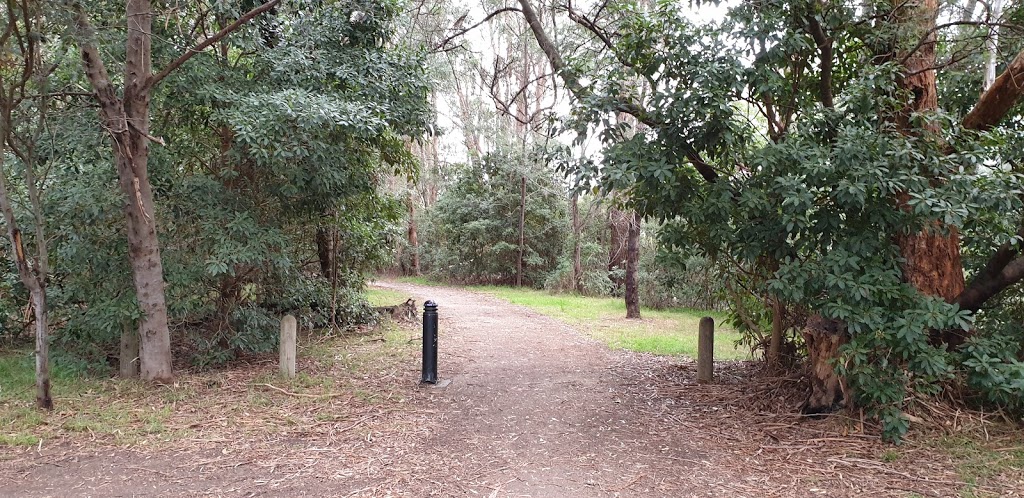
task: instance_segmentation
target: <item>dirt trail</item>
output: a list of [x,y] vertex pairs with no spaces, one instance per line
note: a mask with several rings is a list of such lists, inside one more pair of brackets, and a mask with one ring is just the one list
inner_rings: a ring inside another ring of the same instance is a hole
[[[686,435],[653,424],[627,404],[618,376],[624,358],[558,321],[478,293],[457,289],[384,282],[377,284],[416,297],[420,306],[427,298],[438,302],[440,317],[439,377],[452,382],[445,388],[418,387],[419,365],[404,365],[399,380],[410,402],[323,430],[285,426],[280,434],[243,435],[228,422],[211,420],[202,433],[153,447],[119,447],[88,437],[46,442],[41,448],[15,448],[0,457],[0,496],[519,496],[542,497],[664,496],[710,495],[713,488],[683,484],[679,477],[703,457],[686,440]],[[345,405],[335,404],[317,409],[344,420]],[[225,404],[215,414],[232,411]]]
[[703,457],[700,451],[684,440],[686,435],[661,431],[626,403],[616,370],[622,367],[623,357],[560,322],[481,294],[446,288],[426,288],[405,284],[381,283],[385,287],[436,301],[440,314],[439,376],[452,384],[434,392],[433,403],[441,409],[436,420],[436,432],[423,445],[439,458],[439,478],[458,487],[446,490],[454,494],[550,497],[587,496],[684,496],[702,492],[678,478]]
[[[612,351],[565,324],[488,296],[460,289],[382,282],[376,284],[440,306],[439,376],[452,382],[445,388],[419,387],[419,359],[379,364],[373,372],[337,379],[350,389],[328,399],[299,398],[262,380],[275,367],[264,364],[218,374],[232,377],[221,386],[198,374],[188,381],[203,385],[200,396],[217,397],[232,389],[242,400],[261,396],[266,405],[218,400],[204,412],[182,413],[198,406],[180,406],[167,424],[186,428],[171,441],[125,447],[81,433],[34,448],[0,448],[0,496],[297,496],[652,497],[959,496],[963,490],[986,496],[1023,496],[1024,475],[993,476],[984,486],[963,483],[955,460],[928,446],[905,446],[897,452],[850,419],[806,420],[795,414],[800,395],[799,380],[752,375],[750,364],[718,364],[715,384],[696,385],[690,360]],[[265,406],[261,430],[245,430],[253,406]],[[384,403],[360,398],[387,391]],[[379,338],[366,337],[364,347],[380,347]]]

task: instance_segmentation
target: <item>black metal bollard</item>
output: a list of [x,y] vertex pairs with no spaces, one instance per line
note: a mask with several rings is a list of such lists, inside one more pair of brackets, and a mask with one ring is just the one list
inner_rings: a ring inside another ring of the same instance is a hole
[[438,322],[437,304],[433,300],[429,300],[424,303],[423,322],[423,355],[422,378],[421,383],[435,384],[438,382],[437,369]]

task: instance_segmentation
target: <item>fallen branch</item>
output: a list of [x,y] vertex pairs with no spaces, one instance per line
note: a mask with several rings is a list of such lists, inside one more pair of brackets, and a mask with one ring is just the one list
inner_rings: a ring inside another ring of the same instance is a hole
[[294,393],[270,384],[263,383],[254,385],[259,386],[264,386],[293,397],[316,398],[316,399],[323,398],[332,398],[347,395],[350,393],[337,393],[315,394]]

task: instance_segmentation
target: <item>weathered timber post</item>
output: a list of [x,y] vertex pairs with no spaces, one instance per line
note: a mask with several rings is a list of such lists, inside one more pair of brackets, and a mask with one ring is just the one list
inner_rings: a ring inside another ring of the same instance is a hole
[[297,322],[295,317],[291,315],[285,315],[281,321],[280,340],[280,371],[282,375],[288,378],[294,378],[296,374],[296,344]]
[[119,358],[119,376],[124,379],[138,378],[139,374],[139,345],[140,339],[137,330],[131,321],[125,321],[122,325],[122,331],[120,339]]
[[700,322],[699,328],[697,362],[697,379],[699,383],[708,383],[713,381],[714,374],[713,353],[714,321],[712,317],[703,317]]
[[437,384],[438,379],[437,374],[438,318],[437,305],[433,300],[429,300],[424,303],[423,322],[423,339],[422,374],[421,383],[432,384]]

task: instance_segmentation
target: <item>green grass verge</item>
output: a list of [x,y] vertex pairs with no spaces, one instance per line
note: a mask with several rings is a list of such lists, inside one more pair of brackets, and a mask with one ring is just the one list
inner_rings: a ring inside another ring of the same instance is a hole
[[1019,475],[1024,469],[1024,447],[1017,444],[1017,438],[1005,442],[1013,442],[1012,446],[1007,448],[993,449],[991,443],[986,443],[968,435],[956,435],[952,436],[943,436],[931,441],[931,446],[937,449],[937,453],[948,455],[956,464],[956,468],[961,480],[967,484],[959,490],[959,495],[968,498],[979,496],[991,496],[991,489],[980,490],[978,486],[994,476],[1001,474]]
[[410,297],[400,292],[388,289],[368,287],[366,291],[367,299],[372,306],[393,306],[404,302]]
[[[51,369],[51,383],[55,409],[47,412],[36,408],[34,396],[34,361],[31,349],[0,350],[0,447],[45,445],[57,440],[80,439],[98,440],[119,445],[154,445],[178,440],[205,429],[209,420],[230,420],[227,430],[244,431],[274,431],[278,424],[310,417],[335,417],[335,405],[323,402],[339,393],[351,393],[355,400],[367,404],[401,402],[407,388],[404,384],[377,380],[417,376],[408,372],[418,350],[415,331],[388,323],[370,333],[302,337],[299,344],[300,373],[293,379],[281,378],[273,362],[244,363],[229,371],[177,372],[174,384],[158,387],[140,381],[90,377],[56,364]],[[297,394],[288,397],[274,388]]]
[[714,354],[716,359],[723,360],[746,359],[750,357],[748,348],[735,346],[740,334],[724,323],[723,314],[681,309],[657,310],[644,308],[641,312],[642,320],[625,320],[625,304],[621,298],[603,298],[561,294],[554,295],[544,291],[530,289],[484,286],[471,288],[483,292],[579,327],[594,337],[607,343],[610,347],[657,354],[696,356],[699,321],[704,316],[712,316],[716,322]]
[[5,351],[0,357],[0,445],[34,445],[56,433],[84,433],[93,436],[108,436],[121,443],[133,443],[145,439],[166,437],[165,423],[172,411],[166,407],[154,407],[150,410],[141,410],[129,398],[137,396],[150,396],[148,387],[138,382],[118,382],[107,379],[91,378],[68,369],[57,363],[51,365],[51,394],[57,408],[52,412],[40,411],[35,405],[34,360],[31,350]]

